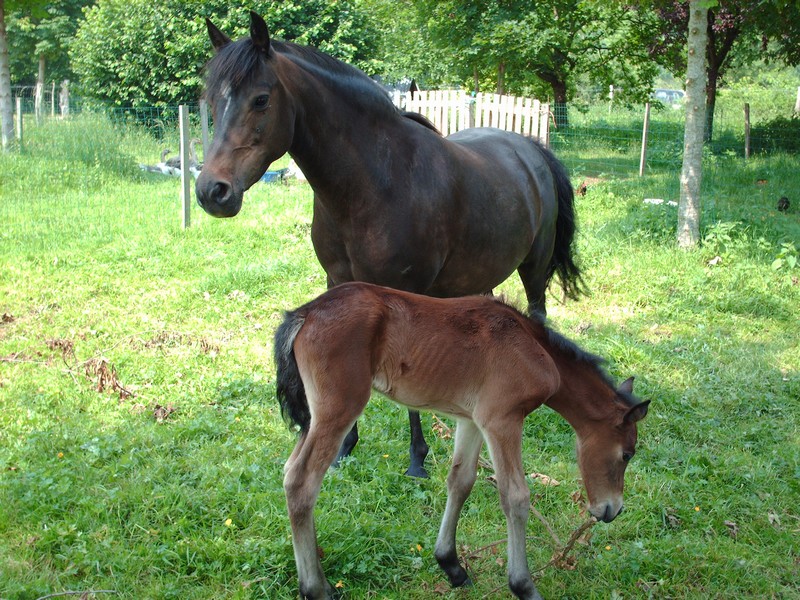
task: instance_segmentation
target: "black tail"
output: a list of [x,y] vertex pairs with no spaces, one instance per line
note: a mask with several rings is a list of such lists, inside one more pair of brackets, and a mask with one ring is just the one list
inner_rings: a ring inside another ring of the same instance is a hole
[[558,205],[554,251],[548,269],[547,277],[549,281],[554,273],[558,274],[565,297],[575,299],[586,292],[579,268],[573,258],[574,241],[576,230],[576,223],[574,207],[574,192],[566,169],[550,150],[537,143],[539,148],[546,160],[555,180]]
[[303,382],[300,375],[293,348],[296,336],[304,322],[304,317],[296,312],[286,312],[283,321],[276,331],[274,341],[274,355],[277,372],[276,387],[277,396],[281,409],[282,416],[289,424],[299,426],[301,432],[305,433],[309,429],[311,417]]

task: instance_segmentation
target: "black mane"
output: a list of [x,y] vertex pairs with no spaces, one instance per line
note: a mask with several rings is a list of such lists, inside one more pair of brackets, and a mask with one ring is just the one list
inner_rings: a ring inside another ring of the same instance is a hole
[[[351,95],[357,103],[365,108],[379,109],[389,114],[402,115],[379,84],[370,78],[360,70],[314,48],[280,40],[271,40],[271,52],[276,52],[300,64],[310,72],[333,83],[336,87]],[[227,84],[234,88],[251,83],[258,71],[258,67],[265,58],[263,53],[253,44],[250,38],[244,38],[223,46],[205,66],[206,84],[204,97],[212,100],[221,94],[223,86]],[[414,118],[418,122],[423,123],[422,119]]]
[[538,312],[527,315],[500,297],[496,300],[517,313],[531,324],[537,338],[546,342],[548,347],[565,356],[593,369],[597,374],[609,387],[615,391],[632,406],[638,403],[636,399],[629,395],[619,392],[615,383],[605,370],[604,366],[607,362],[604,358],[583,349],[578,344],[547,326],[545,319]]

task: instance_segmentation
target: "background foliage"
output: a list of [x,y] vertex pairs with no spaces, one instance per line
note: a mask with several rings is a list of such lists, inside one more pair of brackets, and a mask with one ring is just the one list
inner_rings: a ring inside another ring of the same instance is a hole
[[[154,106],[173,105],[200,97],[202,77],[202,68],[212,53],[204,19],[209,18],[234,39],[248,34],[249,18],[247,11],[230,7],[230,3],[220,0],[178,3],[165,0],[99,0],[86,14],[86,18],[79,28],[71,56],[73,66],[81,81],[78,92],[114,106]],[[253,2],[251,8],[265,15],[273,35],[286,40],[315,46],[355,65],[368,68],[374,56],[375,37],[364,15],[349,1],[327,2],[317,0],[309,2]]]

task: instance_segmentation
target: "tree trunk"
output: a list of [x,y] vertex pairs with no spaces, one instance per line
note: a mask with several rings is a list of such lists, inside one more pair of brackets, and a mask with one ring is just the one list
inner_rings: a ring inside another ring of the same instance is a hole
[[478,68],[477,66],[473,66],[473,76],[474,94],[477,95],[480,91],[480,80]]
[[497,79],[496,94],[501,95],[505,94],[505,78],[506,66],[505,62],[499,62],[497,69]]
[[678,245],[683,248],[693,247],[699,242],[700,194],[705,117],[706,56],[708,9],[704,0],[691,0],[690,5],[686,91],[686,116],[683,161],[680,183],[680,198],[678,210],[678,224],[677,237]]
[[709,66],[707,74],[706,95],[706,107],[705,124],[704,141],[711,143],[713,136],[714,115],[717,91],[717,87],[719,76],[719,69]]
[[741,30],[738,26],[724,27],[719,31],[714,27],[718,17],[713,9],[709,9],[706,29],[707,33],[706,51],[707,63],[707,74],[706,91],[707,95],[706,106],[706,125],[704,141],[710,142],[713,137],[714,114],[718,82],[726,66],[727,58],[735,42],[738,38]]
[[13,109],[11,94],[10,69],[5,24],[4,0],[0,0],[0,129],[2,136],[2,150],[5,151],[10,147],[14,138]]
[[555,125],[556,129],[565,130],[568,128],[567,104],[567,86],[566,81],[562,80],[559,76],[553,73],[540,73],[537,74],[540,79],[551,85],[553,92],[553,110]]

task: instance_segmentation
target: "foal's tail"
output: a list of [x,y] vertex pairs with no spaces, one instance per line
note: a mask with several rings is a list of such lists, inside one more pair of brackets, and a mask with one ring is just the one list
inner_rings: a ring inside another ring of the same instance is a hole
[[309,429],[311,417],[303,382],[299,370],[293,348],[294,342],[297,335],[304,323],[304,316],[295,311],[286,313],[283,321],[275,333],[274,346],[274,355],[277,372],[276,391],[283,418],[292,425],[299,426],[301,432],[305,433]]
[[546,161],[555,179],[558,208],[554,251],[548,268],[547,277],[548,281],[554,273],[558,274],[565,297],[575,299],[586,292],[580,269],[575,262],[573,254],[576,225],[574,205],[574,192],[566,169],[550,150],[536,142]]

